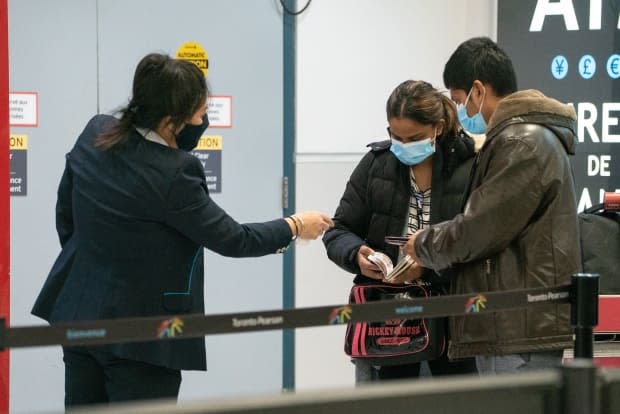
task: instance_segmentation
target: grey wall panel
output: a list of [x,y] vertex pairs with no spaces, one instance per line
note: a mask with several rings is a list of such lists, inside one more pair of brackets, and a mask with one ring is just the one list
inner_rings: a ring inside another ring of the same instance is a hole
[[[9,3],[11,91],[39,91],[39,128],[11,128],[12,132],[29,135],[29,187],[27,197],[12,197],[12,322],[19,325],[44,323],[29,315],[30,308],[59,249],[54,227],[54,209],[57,185],[64,165],[64,156],[89,118],[98,111],[107,113],[128,100],[135,64],[148,52],[174,53],[185,41],[199,41],[208,52],[210,64],[208,80],[214,95],[231,95],[233,104],[233,127],[226,129],[209,129],[206,133],[223,136],[222,171],[222,192],[213,198],[240,222],[264,221],[281,216],[282,138],[282,21],[276,1],[210,0],[131,0],[13,0]],[[180,395],[181,400],[277,391],[281,388],[282,364],[281,331],[238,335],[223,335],[206,338],[209,372],[185,372]],[[282,308],[282,257],[276,255],[254,259],[228,259],[209,252],[206,256],[206,313],[217,313]],[[12,351],[11,406],[13,412],[37,412],[43,410],[61,410],[63,401],[63,369],[60,347]]]
[[[336,326],[296,329],[295,361],[295,383],[298,391],[312,388],[321,389],[346,385],[354,386],[354,368],[343,349],[346,326]],[[310,209],[317,209],[333,215],[343,193],[347,182],[356,165],[364,153],[341,156],[315,155],[297,155],[297,185],[300,190],[296,195],[297,208],[301,210]],[[346,303],[352,283],[353,275],[341,269],[327,258],[324,246],[320,241],[301,245],[296,250],[295,280],[296,292],[296,307],[322,306]]]
[[[11,197],[11,321],[13,325],[40,324],[45,322],[30,315],[31,306],[60,248],[55,231],[54,212],[57,185],[64,167],[64,154],[68,151],[87,120],[96,110],[96,9],[94,0],[10,0],[9,5],[9,42],[10,90],[39,92],[39,127],[11,127],[11,133],[28,135],[28,194],[24,197]],[[61,410],[63,405],[64,379],[61,351],[58,346],[11,351],[11,369],[10,402],[11,412],[28,413],[52,409]]]

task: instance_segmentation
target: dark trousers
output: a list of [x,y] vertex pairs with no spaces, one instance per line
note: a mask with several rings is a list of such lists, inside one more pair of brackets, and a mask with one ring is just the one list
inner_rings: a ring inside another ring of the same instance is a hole
[[119,358],[106,351],[104,347],[63,347],[65,370],[65,408],[75,407],[73,406],[139,400],[164,398],[177,399],[181,381],[181,374],[179,370],[175,370],[142,362]]
[[[356,367],[355,372],[355,379],[357,384],[387,380],[393,380],[417,378],[420,376],[421,363],[400,364],[394,365],[376,366],[362,359],[356,359],[354,362]],[[434,360],[426,361],[431,372],[432,377],[455,375],[478,374],[478,370],[476,366],[476,360],[473,358],[469,358],[450,361],[447,354],[447,345],[441,356]],[[441,326],[444,331],[445,339],[449,338],[448,333],[448,322],[447,318],[443,318]]]
[[[360,384],[368,382],[373,382],[387,380],[418,378],[420,370],[420,363],[407,364],[387,366],[374,366],[365,360],[355,360],[356,370],[356,384]],[[448,359],[446,351],[442,356],[435,360],[427,361],[433,377],[452,375],[471,374],[478,373],[474,357],[470,358],[452,361]]]

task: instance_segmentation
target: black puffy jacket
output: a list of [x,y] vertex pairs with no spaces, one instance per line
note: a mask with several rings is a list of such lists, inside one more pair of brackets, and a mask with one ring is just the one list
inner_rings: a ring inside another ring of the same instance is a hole
[[[401,235],[406,223],[411,192],[409,167],[401,163],[390,151],[390,141],[387,140],[369,144],[370,150],[361,160],[351,175],[334,217],[335,226],[324,234],[323,240],[329,258],[346,271],[356,274],[355,283],[371,280],[361,275],[356,259],[357,252],[362,245],[367,245],[373,249],[388,254],[395,264],[398,256],[398,248],[384,243],[385,235]],[[464,193],[467,186],[474,154],[474,140],[462,132],[453,138],[445,136],[437,138],[437,147],[433,159],[431,207],[430,222],[437,223],[452,218],[461,211]],[[445,291],[449,280],[447,276],[440,277],[430,270],[423,276],[437,288]]]

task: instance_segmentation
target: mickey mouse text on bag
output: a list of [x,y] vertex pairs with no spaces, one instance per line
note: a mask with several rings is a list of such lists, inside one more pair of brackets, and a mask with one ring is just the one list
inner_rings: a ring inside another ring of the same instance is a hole
[[[445,344],[442,321],[434,318],[428,319],[421,318],[417,319],[395,319],[376,322],[364,322],[348,324],[345,340],[345,353],[352,357],[367,360],[378,365],[389,365],[411,363],[435,359],[442,354]],[[381,300],[399,300],[411,298],[429,297],[428,292],[424,286],[418,285],[362,284],[352,286],[349,303],[358,304]]]

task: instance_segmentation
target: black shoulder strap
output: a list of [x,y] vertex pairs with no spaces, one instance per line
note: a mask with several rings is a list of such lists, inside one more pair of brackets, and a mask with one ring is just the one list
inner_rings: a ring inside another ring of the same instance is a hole
[[594,205],[584,210],[583,213],[590,214],[605,210],[605,208],[604,203],[601,203]]

